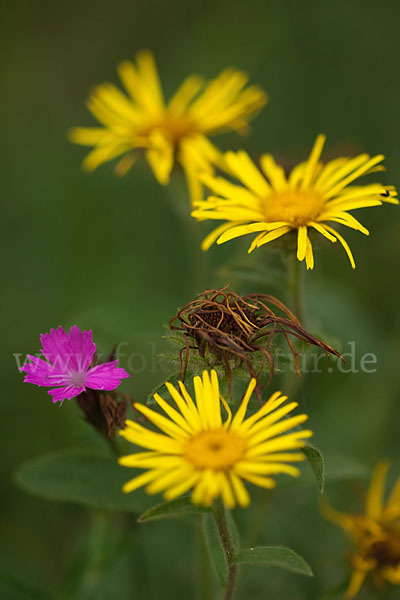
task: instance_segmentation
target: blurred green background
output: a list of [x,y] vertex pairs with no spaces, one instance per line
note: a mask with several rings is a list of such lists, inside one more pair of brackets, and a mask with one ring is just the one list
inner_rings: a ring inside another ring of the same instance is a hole
[[[59,325],[92,328],[100,352],[107,352],[113,343],[128,342],[123,351],[136,356],[130,366],[135,372],[122,388],[142,400],[166,374],[153,358],[162,348],[163,327],[176,310],[204,288],[228,282],[230,264],[243,259],[244,269],[264,259],[267,280],[271,261],[269,252],[247,259],[247,240],[233,242],[201,256],[198,243],[211,224],[193,224],[176,205],[185,202],[173,188],[160,188],[147,167],[138,163],[124,179],[114,177],[110,163],[88,176],[79,166],[86,151],[65,141],[68,127],[94,123],[83,104],[90,87],[105,80],[116,81],[116,64],[142,47],[153,49],[167,96],[188,73],[199,72],[211,78],[228,64],[243,69],[270,94],[270,103],[255,120],[249,138],[227,135],[214,139],[223,149],[245,146],[253,156],[272,151],[280,160],[300,160],[307,155],[317,132],[327,133],[327,157],[343,151],[385,153],[387,172],[381,181],[400,186],[400,94],[398,30],[400,7],[397,0],[313,2],[255,0],[139,1],[35,2],[17,0],[2,7],[2,162],[3,172],[2,255],[5,268],[1,298],[3,322],[1,473],[1,598],[47,598],[45,590],[54,589],[56,598],[195,598],[196,577],[194,528],[186,520],[135,526],[121,515],[114,515],[118,552],[99,582],[94,576],[80,596],[74,589],[74,574],[83,554],[91,520],[87,510],[71,504],[55,503],[26,494],[13,483],[13,471],[23,461],[54,449],[98,444],[72,402],[55,408],[44,390],[23,384],[13,355],[38,352],[39,334]],[[361,221],[372,231],[369,240],[356,232],[345,231],[358,267],[353,273],[342,249],[331,244],[317,249],[315,272],[305,274],[308,327],[340,342],[344,353],[355,340],[357,361],[364,353],[375,353],[379,362],[375,373],[329,373],[326,360],[319,373],[302,380],[298,395],[301,407],[308,411],[316,442],[327,458],[328,494],[336,507],[356,511],[374,464],[384,455],[394,461],[390,479],[400,475],[399,444],[399,295],[400,223],[396,206],[360,211]],[[341,531],[319,516],[317,492],[307,472],[303,481],[278,486],[265,509],[255,492],[260,528],[255,543],[289,545],[305,557],[316,574],[312,580],[273,569],[247,569],[236,599],[322,600],[348,577],[348,543]],[[335,481],[334,466],[347,462],[364,477]],[[251,528],[249,512],[237,510],[240,530]],[[235,284],[236,291],[262,291],[258,284],[244,281]],[[380,598],[397,598],[400,588],[382,591]],[[375,598],[375,591],[366,586],[359,599]],[[70,588],[60,592],[65,580]]]

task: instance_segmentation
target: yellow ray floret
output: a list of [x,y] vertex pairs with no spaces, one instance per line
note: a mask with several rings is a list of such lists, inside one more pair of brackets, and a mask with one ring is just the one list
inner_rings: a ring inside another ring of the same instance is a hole
[[117,69],[126,93],[121,92],[114,84],[107,83],[96,87],[87,101],[87,107],[102,126],[85,128],[79,127],[71,130],[69,137],[75,143],[94,147],[82,164],[86,170],[93,170],[103,163],[123,155],[116,167],[117,174],[122,175],[131,167],[139,151],[143,152],[158,181],[162,184],[168,184],[171,172],[176,160],[184,168],[193,198],[198,201],[201,196],[201,185],[197,176],[198,171],[212,172],[212,165],[221,163],[221,154],[209,140],[207,136],[227,131],[243,131],[253,116],[263,107],[267,100],[266,94],[257,86],[246,87],[248,77],[244,72],[226,68],[218,77],[207,83],[195,74],[187,78],[168,102],[165,101],[153,55],[148,51],[141,51],[136,56],[136,64],[129,61],[122,62]]
[[388,461],[381,461],[375,469],[366,498],[364,514],[344,514],[337,511],[328,506],[323,506],[323,513],[329,520],[342,527],[352,540],[355,547],[352,557],[353,571],[346,594],[346,598],[351,599],[358,593],[366,577],[371,574],[377,586],[381,588],[384,583],[400,585],[400,478],[396,483],[386,503],[384,501],[384,491],[386,475],[389,467]]
[[[135,408],[157,427],[159,432],[148,429],[132,421],[126,421],[126,428],[119,433],[129,441],[146,450],[118,459],[121,465],[143,469],[142,473],[126,483],[123,489],[127,493],[145,485],[149,494],[162,492],[168,501],[192,490],[192,502],[209,506],[215,498],[221,496],[226,506],[232,508],[238,504],[243,507],[249,505],[250,497],[244,482],[249,482],[262,487],[271,488],[276,484],[273,476],[282,473],[297,476],[300,471],[290,463],[304,460],[304,455],[300,450],[312,434],[310,430],[299,429],[291,432],[308,419],[307,415],[288,416],[297,406],[296,402],[287,403],[287,397],[277,392],[254,414],[246,419],[247,408],[257,380],[252,379],[235,415],[231,414],[230,408],[220,394],[217,373],[213,370],[203,372],[202,377],[196,376],[193,380],[195,399],[194,401],[181,381],[177,390],[171,383],[165,384],[175,404],[175,408],[155,393],[154,398],[162,412],[157,412],[143,404],[135,403]],[[227,413],[227,418],[223,419],[222,413]]]
[[287,234],[294,232],[297,236],[297,257],[299,261],[305,260],[307,269],[312,269],[314,265],[313,251],[310,239],[310,232],[317,232],[331,242],[339,241],[348,255],[352,268],[355,264],[350,248],[345,240],[335,227],[339,224],[369,235],[368,231],[349,211],[364,207],[379,206],[384,202],[398,204],[397,193],[393,186],[385,186],[379,183],[370,183],[362,186],[353,184],[359,177],[382,169],[383,154],[372,157],[364,153],[354,158],[338,158],[325,164],[319,162],[326,136],[319,135],[307,161],[298,165],[287,175],[282,168],[276,164],[272,156],[267,154],[261,156],[259,169],[245,151],[225,153],[225,162],[232,174],[239,183],[235,183],[209,173],[204,173],[201,178],[212,194],[205,200],[199,201],[191,215],[200,221],[211,219],[224,222],[203,241],[203,250],[207,250],[215,241],[219,244],[252,233],[257,233],[249,248],[249,252]]

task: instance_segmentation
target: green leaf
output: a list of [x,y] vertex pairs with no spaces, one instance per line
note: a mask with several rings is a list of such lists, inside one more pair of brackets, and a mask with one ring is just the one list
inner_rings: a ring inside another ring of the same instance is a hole
[[119,510],[140,513],[148,507],[150,500],[141,490],[127,495],[122,492],[122,485],[132,476],[129,469],[119,466],[116,460],[100,452],[89,449],[68,449],[47,454],[29,461],[20,466],[15,475],[16,483],[26,491],[39,496],[52,500],[71,502],[98,508]]
[[323,456],[319,449],[312,445],[308,444],[302,449],[309,463],[314,475],[317,486],[321,494],[323,493],[325,485],[325,465]]
[[145,522],[150,520],[163,518],[176,517],[193,514],[200,514],[211,511],[209,508],[202,506],[193,504],[190,497],[186,495],[186,497],[179,498],[153,507],[146,511],[138,518],[138,522]]
[[213,514],[204,515],[203,528],[206,545],[208,550],[211,562],[214,567],[216,573],[221,587],[225,588],[227,583],[228,567],[223,548],[218,532]]
[[276,566],[286,570],[290,571],[311,577],[313,576],[312,570],[302,557],[289,548],[276,546],[265,546],[261,547],[247,548],[235,556],[234,562],[239,563],[263,566]]

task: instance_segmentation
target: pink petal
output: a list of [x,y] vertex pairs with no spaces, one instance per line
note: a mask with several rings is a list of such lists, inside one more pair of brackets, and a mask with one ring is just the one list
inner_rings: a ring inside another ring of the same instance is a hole
[[83,372],[88,369],[93,357],[96,347],[92,340],[92,331],[81,331],[75,324],[70,330],[68,335],[60,325],[56,330],[52,329],[49,334],[41,335],[42,351],[45,357],[62,371]]
[[59,370],[53,365],[35,356],[29,355],[26,357],[32,362],[26,363],[19,370],[27,374],[24,379],[24,382],[31,383],[39,386],[50,387],[58,385],[65,385],[67,382],[68,375]]
[[75,324],[70,330],[68,342],[65,345],[65,349],[68,355],[71,357],[69,362],[71,369],[78,371],[86,371],[89,367],[92,361],[96,346],[93,342],[92,337],[92,331],[83,330],[82,333]]
[[118,360],[116,360],[111,362],[105,363],[94,367],[88,371],[85,381],[85,386],[92,389],[113,390],[119,386],[121,379],[130,377],[130,375],[122,368],[117,367]]
[[46,359],[62,368],[65,364],[63,357],[64,355],[64,345],[68,340],[68,335],[61,325],[56,329],[51,329],[49,333],[41,334],[42,352]]
[[85,386],[78,386],[69,385],[67,386],[53,389],[48,392],[52,397],[53,402],[55,403],[59,401],[61,402],[66,399],[71,399],[77,396],[85,390]]

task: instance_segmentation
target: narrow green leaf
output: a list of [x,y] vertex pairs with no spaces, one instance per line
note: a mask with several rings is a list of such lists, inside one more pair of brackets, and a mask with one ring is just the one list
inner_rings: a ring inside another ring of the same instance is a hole
[[228,567],[223,548],[218,532],[213,514],[205,514],[203,522],[203,528],[205,540],[211,562],[217,575],[221,587],[225,588],[227,583]]
[[302,449],[309,463],[314,475],[317,486],[321,494],[323,493],[325,485],[325,465],[323,456],[319,449],[314,446],[308,444]]
[[263,566],[276,566],[289,571],[312,577],[313,575],[312,570],[302,557],[289,548],[276,546],[259,547],[249,548],[244,550],[235,556],[235,562],[239,563]]
[[230,510],[226,509],[226,514],[230,535],[232,539],[233,544],[235,553],[239,552],[241,547],[241,541],[239,531],[238,529],[232,513]]
[[131,475],[130,470],[119,466],[116,460],[100,452],[89,449],[69,449],[47,454],[29,461],[20,466],[15,475],[15,482],[26,491],[39,496],[52,500],[71,502],[98,508],[121,510],[140,514],[149,506],[150,500],[141,490],[127,495],[122,492],[122,487]]
[[209,508],[193,504],[189,496],[185,496],[153,507],[146,511],[138,518],[138,522],[145,522],[150,520],[163,518],[176,517],[193,514],[199,514],[209,512]]

